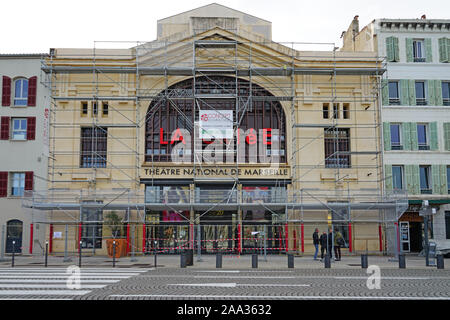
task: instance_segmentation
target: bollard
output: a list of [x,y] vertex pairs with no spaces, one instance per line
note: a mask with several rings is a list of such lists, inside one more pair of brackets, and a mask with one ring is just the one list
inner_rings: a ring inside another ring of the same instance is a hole
[[403,269],[406,268],[406,262],[405,255],[403,254],[399,254],[399,268]]
[[81,269],[81,259],[82,253],[81,249],[82,241],[79,241],[79,266]]
[[288,268],[294,268],[294,255],[292,254],[288,254]]
[[437,269],[444,269],[444,256],[442,254],[438,254],[437,257]]
[[327,255],[325,255],[324,260],[324,267],[327,268],[331,268],[331,262],[330,257],[327,253]]
[[189,266],[193,266],[193,250],[191,249],[187,249],[185,255],[186,253],[186,265]]
[[258,268],[258,255],[256,254],[252,254],[252,268]]
[[12,246],[13,244],[12,251],[12,259],[11,266],[14,267],[15,259],[15,241],[12,241]]
[[113,268],[115,267],[115,263],[116,249],[116,245],[114,240],[113,243]]
[[181,252],[180,259],[180,267],[182,268],[186,268],[186,254],[182,253]]
[[49,266],[48,265],[48,241],[46,241],[45,256],[45,267]]
[[363,269],[367,269],[368,267],[368,255],[366,254],[362,254],[361,257],[361,266]]
[[154,258],[154,266],[156,270],[157,267],[157,246],[156,248],[157,241],[153,242],[155,243],[155,247]]
[[217,253],[216,256],[216,268],[222,268],[222,255],[221,253]]

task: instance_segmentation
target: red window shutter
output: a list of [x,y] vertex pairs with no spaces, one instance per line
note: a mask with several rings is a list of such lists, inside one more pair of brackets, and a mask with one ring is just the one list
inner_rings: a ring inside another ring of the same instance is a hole
[[35,140],[36,124],[36,117],[28,117],[27,120],[27,140]]
[[0,172],[0,197],[5,197],[7,196],[7,192],[8,176],[8,172]]
[[30,172],[25,172],[25,190],[33,190],[33,181],[34,175],[32,171],[28,171]]
[[36,100],[37,82],[37,78],[38,77],[34,76],[28,79],[28,101],[27,105],[30,106],[36,106]]
[[3,116],[1,117],[0,128],[0,140],[9,140],[9,136],[10,128],[9,129],[10,123],[10,117]]
[[11,78],[7,77],[8,76],[3,76],[2,83],[2,106],[10,106],[11,94]]

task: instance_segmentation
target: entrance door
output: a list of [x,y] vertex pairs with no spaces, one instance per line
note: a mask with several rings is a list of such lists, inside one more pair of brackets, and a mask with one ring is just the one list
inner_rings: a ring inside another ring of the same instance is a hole
[[234,249],[233,247],[234,241],[234,234],[233,230],[234,226],[230,225],[220,224],[213,225],[201,225],[202,233],[202,253],[218,253],[216,252],[225,253],[232,253]]
[[18,220],[11,220],[7,222],[7,234],[6,249],[6,253],[13,253],[13,247],[14,249],[14,253],[21,253],[22,251],[22,241],[23,225],[22,221]]
[[409,222],[405,221],[407,222],[400,222],[400,236],[401,248],[402,252],[410,252],[410,237]]
[[243,248],[243,253],[263,253],[264,248],[268,254],[284,252],[285,247],[284,228],[280,225],[257,224],[259,225],[244,225],[243,230],[242,238]]

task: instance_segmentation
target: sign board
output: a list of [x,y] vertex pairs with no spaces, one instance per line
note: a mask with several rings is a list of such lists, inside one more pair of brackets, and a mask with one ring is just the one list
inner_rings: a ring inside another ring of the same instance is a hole
[[54,232],[53,235],[53,239],[61,239],[62,237],[62,232]]
[[233,139],[233,110],[199,110],[199,134],[201,139],[209,140],[216,139]]

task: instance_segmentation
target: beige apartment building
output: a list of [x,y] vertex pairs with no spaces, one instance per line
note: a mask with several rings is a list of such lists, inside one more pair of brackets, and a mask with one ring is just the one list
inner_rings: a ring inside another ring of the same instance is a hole
[[[106,255],[109,239],[123,238],[128,254],[177,253],[189,248],[200,254],[213,253],[235,254],[260,253],[282,254],[286,253],[313,254],[312,234],[317,227],[321,233],[331,227],[338,229],[346,240],[344,255],[364,251],[382,254],[395,252],[395,222],[407,203],[404,194],[384,194],[380,134],[380,80],[385,68],[384,60],[372,52],[343,52],[331,45],[322,45],[323,50],[306,50],[301,43],[279,43],[272,41],[271,22],[216,4],[212,4],[158,21],[158,38],[151,42],[129,42],[129,49],[104,49],[105,43],[99,42],[89,49],[52,49],[42,68],[51,93],[49,182],[47,190],[37,191],[24,204],[25,210],[47,213],[46,236],[52,244],[52,253],[83,251]],[[111,214],[118,217],[118,229]]]

